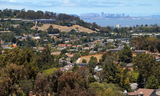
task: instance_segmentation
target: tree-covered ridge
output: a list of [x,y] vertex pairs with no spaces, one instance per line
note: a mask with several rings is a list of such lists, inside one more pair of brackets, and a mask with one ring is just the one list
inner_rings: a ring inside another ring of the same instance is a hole
[[105,29],[103,28],[102,28],[96,24],[97,23],[91,23],[93,24],[85,22],[78,17],[72,16],[74,15],[69,15],[61,13],[59,14],[47,11],[43,12],[44,11],[40,11],[34,12],[36,11],[32,10],[25,11],[25,9],[20,10],[8,9],[3,9],[5,10],[0,10],[0,16],[2,19],[5,18],[15,18],[30,19],[55,19],[59,21],[55,23],[57,24],[65,26],[71,26],[76,23],[77,24],[84,27],[91,29],[95,31],[97,29],[95,28],[100,29],[100,28],[103,30],[101,31],[106,31],[102,29]]

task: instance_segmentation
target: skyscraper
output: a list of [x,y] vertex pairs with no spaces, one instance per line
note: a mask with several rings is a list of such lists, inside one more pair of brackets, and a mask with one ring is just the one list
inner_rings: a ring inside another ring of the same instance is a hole
[[101,17],[104,17],[104,12],[102,12],[101,15]]

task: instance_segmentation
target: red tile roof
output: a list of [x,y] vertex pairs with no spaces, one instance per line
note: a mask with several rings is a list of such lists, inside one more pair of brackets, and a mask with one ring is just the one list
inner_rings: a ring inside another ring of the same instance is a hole
[[51,55],[58,55],[62,52],[52,52]]
[[13,48],[16,48],[18,46],[15,44],[13,44]]
[[46,48],[42,47],[39,47],[38,50],[44,50]]
[[76,46],[71,46],[74,48],[76,48]]
[[140,88],[135,92],[131,92],[127,94],[130,96],[137,95],[150,96],[154,91],[154,89],[144,89]]
[[66,46],[66,44],[58,44],[58,46]]
[[71,47],[73,45],[71,44],[67,44],[68,47]]
[[77,45],[77,47],[83,46],[81,45]]
[[[133,68],[129,68],[127,69],[133,70]],[[122,69],[125,70],[127,68],[125,67]]]
[[65,54],[69,57],[73,57],[74,54]]

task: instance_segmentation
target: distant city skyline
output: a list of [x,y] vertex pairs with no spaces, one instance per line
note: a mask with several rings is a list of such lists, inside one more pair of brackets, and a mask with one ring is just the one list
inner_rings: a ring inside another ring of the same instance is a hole
[[2,10],[7,8],[10,9],[17,9],[21,10],[21,9],[25,8],[25,10],[33,10],[37,11],[38,10],[45,11],[49,11],[58,13],[75,14],[79,15],[81,14],[92,13],[96,13],[101,14],[101,12],[108,13],[112,13],[116,14],[117,13],[121,14],[123,13],[127,15],[135,16],[154,15],[160,15],[160,8],[159,3],[160,5],[160,0],[26,0],[0,0],[0,9]]

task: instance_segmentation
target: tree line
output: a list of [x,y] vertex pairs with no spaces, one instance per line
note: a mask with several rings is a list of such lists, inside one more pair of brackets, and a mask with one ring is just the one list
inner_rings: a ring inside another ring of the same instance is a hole
[[134,47],[135,50],[148,50],[154,52],[158,52],[159,51],[160,53],[160,45],[159,47],[160,43],[160,40],[155,37],[150,37],[147,35],[143,36],[140,36],[132,38],[130,43],[132,47]]

